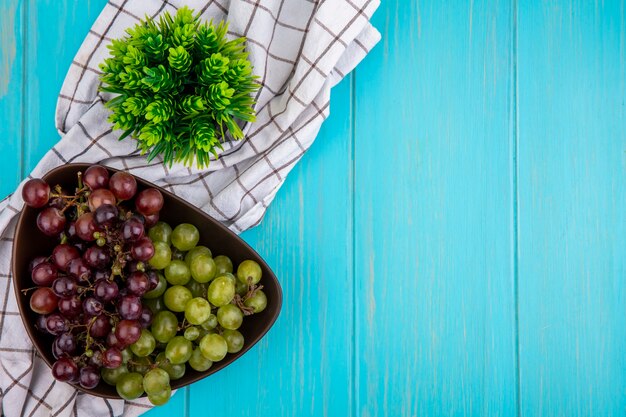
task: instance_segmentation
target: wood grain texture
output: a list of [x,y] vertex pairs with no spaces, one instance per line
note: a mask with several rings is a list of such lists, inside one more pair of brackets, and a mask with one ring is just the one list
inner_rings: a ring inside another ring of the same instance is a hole
[[519,320],[521,395],[522,415],[585,416],[591,415],[622,416],[626,405],[626,287],[623,282],[626,277],[626,174],[626,10],[624,1],[587,2],[583,1],[520,2],[518,53],[519,95]]

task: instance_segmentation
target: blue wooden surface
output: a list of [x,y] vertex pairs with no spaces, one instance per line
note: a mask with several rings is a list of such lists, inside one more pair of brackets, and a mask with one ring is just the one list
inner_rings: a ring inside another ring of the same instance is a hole
[[[333,90],[330,116],[314,145],[287,180],[260,226],[242,236],[266,258],[282,281],[285,299],[281,317],[267,337],[236,363],[225,370],[178,393],[167,406],[149,412],[149,416],[301,416],[452,416],[623,415],[626,405],[626,214],[626,7],[624,1],[418,1],[387,0],[373,17],[384,38],[355,72]],[[7,194],[58,138],[53,119],[57,94],[70,61],[106,0],[0,0],[0,162],[2,166],[0,197]]]

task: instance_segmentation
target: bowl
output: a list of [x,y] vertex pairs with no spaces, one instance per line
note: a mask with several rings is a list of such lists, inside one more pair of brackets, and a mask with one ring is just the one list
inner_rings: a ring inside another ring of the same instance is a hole
[[[229,353],[222,361],[214,363],[210,369],[204,372],[196,372],[188,366],[185,375],[181,378],[171,382],[172,389],[181,388],[221,370],[242,356],[266,334],[275,322],[280,312],[282,301],[282,291],[278,280],[265,261],[247,243],[216,220],[189,203],[162,188],[140,178],[136,177],[139,190],[151,187],[160,190],[164,197],[164,204],[160,219],[172,225],[187,222],[195,225],[200,233],[199,245],[204,245],[213,250],[215,254],[223,254],[229,256],[235,265],[246,259],[252,259],[262,267],[262,284],[268,300],[267,308],[262,312],[246,317],[239,331],[244,335],[245,343],[241,351],[233,354]],[[53,336],[44,334],[35,328],[37,314],[30,310],[29,304],[30,294],[24,295],[21,290],[34,286],[28,271],[28,263],[37,256],[48,256],[57,243],[56,239],[45,236],[36,226],[36,216],[40,210],[25,206],[20,214],[15,235],[12,258],[13,282],[21,317],[28,334],[40,357],[51,367],[55,360],[51,348]],[[88,168],[89,164],[68,164],[52,170],[42,178],[52,186],[59,184],[65,189],[71,190],[76,187],[77,173]],[[102,381],[93,389],[86,389],[77,384],[72,384],[75,388],[99,397],[120,399],[115,388]],[[107,167],[110,174],[118,171]]]

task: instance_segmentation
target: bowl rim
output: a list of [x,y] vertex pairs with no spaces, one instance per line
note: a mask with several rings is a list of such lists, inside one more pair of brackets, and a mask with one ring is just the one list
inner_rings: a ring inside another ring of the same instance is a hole
[[[93,165],[101,165],[111,172],[129,172],[143,187],[153,187],[179,203],[207,218],[219,229],[235,238],[245,248],[257,256],[263,266],[271,273],[270,277],[276,284],[277,296],[274,301],[276,312],[269,320],[263,324],[263,329],[258,336],[250,341],[245,351],[230,362],[218,369],[212,367],[208,370],[195,376],[185,383],[172,389],[179,389],[190,385],[224,369],[239,359],[251,350],[259,341],[265,337],[278,318],[282,309],[283,291],[277,276],[264,259],[257,251],[238,235],[209,214],[173,193],[145,179],[130,172],[108,166],[102,163],[67,163],[47,171],[41,178],[45,181],[50,177],[60,172],[73,168],[81,171]],[[25,211],[26,207],[25,203],[20,210],[13,238],[11,254],[11,279],[21,319],[37,356],[43,360],[49,368],[53,366],[45,355],[40,354],[36,341],[37,337],[33,332],[30,326],[25,324],[25,313],[23,309],[23,302],[19,301],[22,296],[18,288],[16,272],[17,268],[17,261],[16,256],[19,233],[25,221]],[[123,399],[118,395],[111,395],[107,393],[98,393],[82,387],[78,384],[68,383],[74,388],[88,394],[102,398],[113,399]],[[144,392],[140,398],[146,397]]]

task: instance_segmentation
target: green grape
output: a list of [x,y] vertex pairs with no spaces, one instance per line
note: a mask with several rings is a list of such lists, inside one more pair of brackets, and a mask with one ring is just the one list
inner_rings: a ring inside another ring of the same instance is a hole
[[155,363],[157,363],[158,367],[166,371],[170,377],[171,380],[176,380],[181,378],[185,375],[186,368],[185,364],[178,364],[174,365],[167,359],[164,352],[162,352],[157,355]]
[[201,324],[201,327],[207,330],[211,330],[215,328],[218,325],[217,316],[213,314],[210,314],[206,321]]
[[188,322],[195,325],[199,325],[207,320],[211,314],[211,307],[208,301],[205,298],[197,297],[192,299],[186,304],[185,309],[185,317]]
[[126,400],[131,400],[135,399],[139,397],[143,394],[143,378],[141,374],[135,372],[131,372],[120,376],[116,384],[116,389],[119,396]]
[[188,301],[193,298],[190,290],[185,287],[181,285],[174,285],[166,290],[164,296],[164,302],[166,307],[170,310],[174,312],[183,312]]
[[214,305],[218,307],[229,303],[234,298],[235,292],[235,286],[231,280],[231,279],[225,276],[219,276],[213,280],[209,286],[207,293],[207,297],[210,302]]
[[157,296],[156,298],[144,299],[142,300],[142,304],[146,305],[151,310],[153,314],[157,314],[157,313],[166,309],[163,298],[162,296]]
[[232,304],[228,304],[220,307],[217,312],[217,319],[219,323],[223,328],[227,329],[234,330],[238,329],[241,325],[243,321],[243,312],[236,306]]
[[244,301],[244,306],[252,308],[254,313],[258,313],[262,311],[266,308],[267,304],[267,297],[265,293],[261,290],[257,290],[253,295]]
[[209,334],[215,333],[217,331],[214,329],[205,329],[202,327],[198,327],[199,333],[199,334],[195,341],[197,342],[205,336]]
[[201,283],[205,283],[211,281],[216,275],[217,269],[214,260],[210,256],[206,255],[196,255],[190,264],[191,274],[193,279]]
[[132,351],[127,347],[121,351],[122,355],[122,361],[124,364],[128,362],[131,358],[132,360],[133,355]]
[[164,271],[166,279],[170,284],[175,285],[184,285],[188,283],[190,279],[191,275],[190,269],[184,261],[178,260],[173,260],[165,269]]
[[171,237],[171,242],[174,247],[181,251],[188,251],[196,246],[199,240],[200,235],[198,229],[194,226],[188,223],[184,223],[177,226],[173,231]]
[[188,361],[191,355],[193,350],[193,346],[191,342],[182,336],[174,336],[168,343],[165,349],[165,356],[171,363],[175,365],[179,364],[183,364]]
[[236,286],[238,279],[231,273],[224,273],[219,276],[226,277]]
[[172,260],[184,260],[185,256],[185,252],[179,251],[178,249],[174,248],[172,248]]
[[201,297],[205,298],[207,294],[208,286],[208,284],[206,284],[200,283],[193,279],[192,279],[184,286],[187,288],[191,291],[192,295],[195,299],[197,297]]
[[178,320],[176,316],[170,311],[161,311],[155,315],[153,321],[151,325],[151,332],[155,339],[160,342],[165,343],[167,342],[176,335],[178,328]]
[[261,279],[262,275],[262,271],[260,265],[256,262],[252,260],[244,260],[238,267],[237,272],[237,276],[240,281],[247,284],[250,282],[253,285],[258,283]]
[[203,337],[199,343],[199,347],[203,356],[208,359],[214,362],[220,361],[226,356],[228,347],[225,339],[221,335],[217,334],[210,334]]
[[220,255],[214,258],[214,263],[215,261],[217,271],[216,272],[217,275],[221,275],[225,273],[232,273],[233,271],[233,266],[232,262],[229,257],[222,255]]
[[140,337],[135,343],[131,344],[130,348],[135,355],[139,357],[144,357],[150,355],[154,350],[156,346],[156,341],[153,335],[146,329],[142,329]]
[[147,373],[152,367],[152,362],[149,357],[139,357],[135,356],[132,360],[132,364],[130,366],[130,371],[139,373],[143,375]]
[[244,338],[242,334],[237,330],[227,330],[229,329],[223,331],[222,335],[226,341],[229,353],[236,353],[240,351],[243,347],[244,343]]
[[148,234],[149,238],[153,241],[153,243],[157,242],[161,242],[165,243],[169,246],[171,242],[171,238],[172,230],[171,226],[165,222],[159,221],[153,227],[149,229]]
[[148,394],[148,399],[153,405],[158,406],[164,405],[164,404],[168,402],[171,396],[171,387],[168,386],[163,390],[158,393],[154,394]]
[[[159,281],[157,285],[153,290],[146,292],[143,296],[144,299],[153,299],[160,297],[165,291],[167,288],[167,282],[165,278],[161,273],[157,273],[159,280]],[[145,304],[145,300],[144,301]]]
[[212,366],[213,362],[203,356],[201,351],[199,347],[194,349],[194,350],[189,360],[189,364],[191,368],[199,372],[203,372],[207,370]]
[[248,291],[249,289],[248,285],[238,280],[236,282],[236,293],[241,296],[243,297]]
[[184,337],[188,340],[193,341],[197,339],[200,335],[200,328],[193,326],[186,328],[184,332]]
[[154,254],[150,260],[148,261],[149,265],[156,269],[160,270],[166,268],[170,265],[171,259],[171,250],[168,244],[163,242],[158,241],[153,243],[154,249]]
[[144,375],[143,382],[143,388],[147,395],[152,395],[157,394],[166,389],[170,387],[170,379],[169,375],[166,371],[158,367],[151,370]]
[[206,255],[210,257],[212,257],[212,253],[210,249],[205,246],[196,246],[187,253],[185,257],[185,261],[190,267],[194,258],[200,255]]
[[123,364],[117,368],[112,369],[102,368],[101,373],[102,378],[106,383],[110,385],[115,386],[121,376],[128,373],[129,371],[126,364]]

